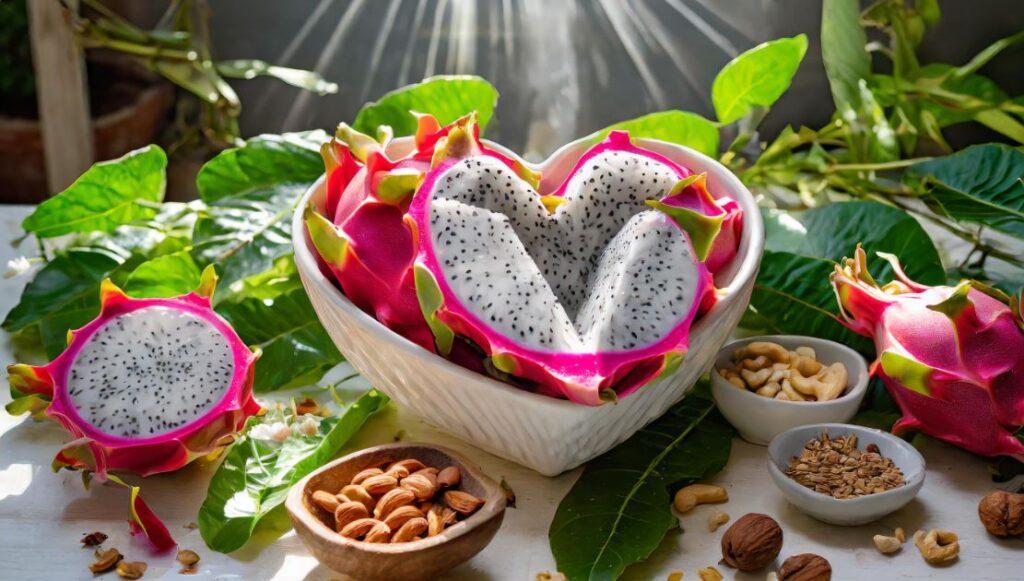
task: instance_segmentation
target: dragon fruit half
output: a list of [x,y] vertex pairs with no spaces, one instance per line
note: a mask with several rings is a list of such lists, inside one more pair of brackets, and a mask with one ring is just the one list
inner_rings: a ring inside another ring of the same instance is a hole
[[[736,254],[740,220],[737,206],[722,207],[707,191],[705,178],[631,142],[626,132],[614,132],[585,152],[562,183],[542,188],[540,177],[520,162],[481,143],[473,114],[442,128],[430,116],[422,116],[415,141],[397,161],[385,155],[385,144],[343,126],[323,151],[328,168],[328,194],[323,213],[307,210],[307,225],[312,241],[348,297],[388,327],[420,345],[461,362],[485,354],[484,366],[499,377],[510,377],[536,391],[592,405],[624,395],[678,364],[686,353],[690,324],[716,300],[707,260],[712,255],[721,268]],[[719,235],[728,218],[728,235]]]
[[879,287],[868,271],[865,253],[859,246],[854,257],[837,266],[831,278],[840,307],[840,321],[853,331],[874,339],[878,357],[872,369],[884,382],[904,414],[892,431],[918,430],[978,454],[987,456],[1008,455],[1024,459],[1024,324],[1019,309],[1010,309],[999,292],[966,279],[954,287],[921,285],[908,278],[893,255],[878,253],[892,264],[897,279]]
[[[253,367],[258,355],[248,349],[231,327],[210,308],[216,279],[213,267],[207,267],[197,291],[175,298],[132,299],[108,280],[101,283],[101,315],[82,328],[68,333],[68,349],[44,367],[17,364],[7,367],[14,401],[8,407],[9,411],[41,411],[62,425],[74,438],[57,453],[53,468],[81,469],[93,474],[98,481],[124,482],[108,472],[127,471],[144,476],[174,470],[231,442],[235,433],[242,428],[247,418],[261,409],[252,396]],[[154,533],[167,534],[132,486],[132,513],[135,526],[140,528],[158,545],[173,541],[154,539]]]

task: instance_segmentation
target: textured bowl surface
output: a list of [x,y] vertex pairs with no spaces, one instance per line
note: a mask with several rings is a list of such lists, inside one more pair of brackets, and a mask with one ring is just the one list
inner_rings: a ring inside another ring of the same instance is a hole
[[772,399],[735,387],[717,373],[712,373],[712,394],[720,411],[738,431],[744,440],[759,445],[767,445],[777,434],[794,427],[811,424],[833,422],[843,423],[849,421],[856,413],[866,393],[869,376],[864,358],[849,347],[829,340],[805,336],[783,335],[748,337],[730,342],[721,348],[715,362],[715,369],[732,366],[732,355],[735,350],[755,341],[767,341],[777,343],[791,350],[803,345],[814,349],[818,360],[825,364],[840,362],[846,366],[849,378],[846,390],[840,398],[826,402],[796,402]]
[[[794,428],[779,434],[770,443],[768,449],[768,467],[772,480],[789,502],[808,515],[827,523],[845,526],[861,525],[877,520],[903,507],[917,495],[924,482],[925,474],[925,462],[920,453],[907,442],[887,432],[855,425],[836,423],[824,423]],[[891,458],[896,466],[903,472],[906,484],[892,490],[851,499],[836,499],[828,495],[805,488],[783,473],[791,458],[799,455],[808,441],[818,437],[825,431],[831,436],[857,435],[858,447],[862,450],[871,443],[877,445],[882,456]]]
[[[506,494],[499,484],[482,473],[479,468],[449,449],[426,444],[396,443],[360,450],[317,469],[293,486],[286,501],[286,507],[297,534],[313,555],[322,563],[332,569],[360,580],[379,580],[396,581],[434,578],[469,559],[486,547],[500,528],[506,506]],[[339,491],[361,470],[408,458],[418,459],[426,465],[439,468],[458,466],[462,476],[459,488],[485,501],[484,505],[473,515],[447,528],[436,536],[405,543],[368,543],[343,537],[336,533],[327,514],[312,501],[312,493],[318,490]]]
[[[671,375],[652,382],[613,404],[591,407],[530,393],[465,369],[423,349],[391,331],[352,304],[320,268],[302,219],[305,206],[322,202],[326,192],[323,178],[312,186],[300,202],[294,214],[292,232],[296,263],[306,291],[319,317],[342,354],[377,388],[427,421],[483,449],[552,476],[579,465],[608,450],[662,414],[683,395],[711,365],[718,350],[736,326],[749,301],[763,249],[763,223],[754,197],[731,172],[715,161],[693,150],[664,142],[639,139],[635,142],[699,173],[707,171],[709,190],[716,196],[736,199],[745,214],[739,254],[719,277],[725,293],[715,307],[692,328],[686,361]],[[561,181],[588,145],[582,140],[566,145],[540,165],[527,164],[543,173],[542,190]],[[389,144],[389,152],[399,153],[409,148],[412,140],[403,137]]]

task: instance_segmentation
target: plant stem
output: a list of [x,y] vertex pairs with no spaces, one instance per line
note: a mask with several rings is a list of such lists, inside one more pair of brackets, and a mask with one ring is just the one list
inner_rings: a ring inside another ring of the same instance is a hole
[[920,162],[933,159],[929,157],[921,157],[919,158],[912,158],[880,163],[839,164],[835,164],[825,167],[825,173],[848,171],[881,171],[897,169],[901,169]]

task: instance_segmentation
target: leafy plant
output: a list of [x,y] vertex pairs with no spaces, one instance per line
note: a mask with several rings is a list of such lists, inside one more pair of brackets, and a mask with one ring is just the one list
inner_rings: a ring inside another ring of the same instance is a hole
[[[303,420],[291,410],[275,410],[264,416],[249,418],[243,436],[229,449],[209,484],[207,496],[199,512],[198,525],[204,541],[211,549],[226,553],[236,550],[246,543],[263,519],[280,510],[292,486],[299,480],[335,456],[341,448],[362,426],[369,417],[387,403],[387,397],[374,390],[370,390],[338,414],[318,420],[310,435],[295,432],[293,425]],[[279,423],[292,429],[293,433],[282,441],[256,438],[255,425]]]
[[709,477],[724,468],[728,460],[733,430],[715,409],[705,380],[691,394],[661,417],[606,454],[590,462],[571,490],[560,503],[550,527],[549,538],[559,571],[571,579],[615,579],[629,565],[647,558],[671,528],[678,526],[678,520],[671,510],[670,492],[693,481]]

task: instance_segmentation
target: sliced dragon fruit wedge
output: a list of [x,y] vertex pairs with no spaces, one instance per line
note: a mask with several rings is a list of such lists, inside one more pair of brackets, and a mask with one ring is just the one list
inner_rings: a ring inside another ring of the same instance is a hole
[[59,423],[76,438],[59,451],[54,461],[55,468],[87,469],[103,479],[108,471],[130,471],[144,476],[174,470],[224,445],[260,407],[252,397],[252,367],[258,355],[247,348],[232,328],[211,309],[210,300],[216,280],[212,267],[205,270],[200,290],[180,297],[132,299],[107,280],[101,288],[101,314],[83,328],[69,333],[69,347],[47,366],[12,365],[8,368],[12,389],[18,394],[35,394],[51,401],[44,413]]
[[633,144],[625,132],[614,132],[583,154],[560,185],[540,189],[540,176],[519,161],[485,146],[472,114],[442,128],[432,117],[422,115],[414,144],[401,159],[389,160],[384,151],[400,150],[343,126],[324,152],[328,174],[326,206],[306,211],[309,236],[323,261],[350,300],[396,332],[465,366],[479,368],[531,390],[594,405],[628,393],[679,364],[687,350],[689,328],[698,315],[715,303],[714,285],[705,261],[711,256],[723,267],[737,253],[740,211],[711,197],[705,179],[661,156]]

